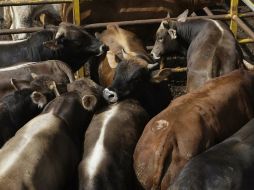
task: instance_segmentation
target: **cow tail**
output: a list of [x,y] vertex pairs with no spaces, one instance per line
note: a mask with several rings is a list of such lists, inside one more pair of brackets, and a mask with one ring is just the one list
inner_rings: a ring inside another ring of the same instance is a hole
[[67,75],[70,82],[71,82],[75,81],[74,74],[73,74],[71,69],[70,68],[66,63],[62,62],[59,62],[58,60],[57,64],[60,69],[61,70]]
[[243,63],[245,68],[248,70],[249,70],[253,71],[254,69],[254,65],[243,59]]

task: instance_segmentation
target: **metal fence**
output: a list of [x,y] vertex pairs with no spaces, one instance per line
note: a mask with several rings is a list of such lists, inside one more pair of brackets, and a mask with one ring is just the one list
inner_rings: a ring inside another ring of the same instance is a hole
[[[238,39],[239,43],[249,43],[254,42],[254,32],[245,24],[241,18],[246,17],[254,17],[254,3],[249,0],[241,0],[253,11],[242,14],[238,12],[238,8],[239,0],[231,0],[230,7],[230,11],[228,14],[214,15],[210,9],[206,7],[203,9],[208,16],[192,16],[187,19],[194,19],[205,18],[221,20],[230,20],[230,28],[237,39],[237,31],[238,27],[242,29],[249,37],[244,39]],[[44,4],[67,3],[73,3],[73,16],[75,24],[80,25],[80,0],[10,0],[8,1],[0,1],[0,6],[10,6],[29,5]],[[84,27],[87,29],[105,28],[109,24],[117,24],[121,26],[151,24],[160,23],[163,18],[159,19],[136,20],[128,21],[115,22],[103,23],[99,23],[89,24]],[[33,28],[13,29],[0,29],[0,35],[6,34],[29,33],[39,31],[43,29],[42,27],[31,27]],[[81,77],[83,72],[81,70]],[[178,71],[183,71],[182,69]]]

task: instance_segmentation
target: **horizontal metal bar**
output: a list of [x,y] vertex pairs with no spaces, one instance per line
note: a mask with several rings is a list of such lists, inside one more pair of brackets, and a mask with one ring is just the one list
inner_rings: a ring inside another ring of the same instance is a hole
[[[84,27],[87,29],[93,29],[100,28],[104,28],[109,24],[117,24],[120,26],[136,25],[147,24],[154,24],[159,23],[165,18],[160,18],[162,19],[155,19],[139,20],[129,21],[115,22],[101,23],[89,24]],[[39,31],[43,29],[43,27],[34,27],[30,28],[14,29],[0,29],[0,35],[12,34],[25,33],[30,33]],[[228,14],[224,14],[222,15],[203,16],[188,17],[188,19],[211,18],[209,19],[230,19],[230,15]],[[254,12],[249,12],[247,13],[241,14],[238,16],[243,17],[249,17],[254,16]]]
[[182,72],[186,72],[187,70],[187,68],[186,67],[180,68],[182,67],[177,67],[175,68],[171,68],[171,72],[176,73]]
[[253,39],[254,39],[254,33],[241,19],[236,15],[234,15],[233,17],[233,21],[234,19],[240,27]]
[[254,40],[250,38],[246,38],[248,39],[238,39],[238,42],[242,44],[247,43],[254,43]]
[[254,10],[254,3],[252,1],[248,0],[242,0],[253,12]]
[[3,6],[13,6],[30,5],[47,4],[51,4],[68,3],[72,3],[72,0],[12,0],[10,1],[0,1],[0,7]]
[[45,28],[41,27],[30,27],[32,28],[27,28],[11,29],[0,29],[0,35],[14,34],[27,33],[37,32],[42,30]]

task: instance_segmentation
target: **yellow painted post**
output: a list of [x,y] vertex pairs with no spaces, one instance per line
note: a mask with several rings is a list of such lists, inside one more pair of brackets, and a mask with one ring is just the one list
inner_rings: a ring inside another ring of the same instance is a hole
[[[78,0],[73,0],[73,14],[74,22],[76,25],[80,25],[80,1]],[[79,79],[79,77],[83,77],[84,75],[84,69],[83,67],[81,68],[77,71],[76,75]]]
[[231,0],[230,9],[230,14],[231,18],[230,27],[231,30],[235,36],[236,38],[237,34],[237,25],[236,21],[233,20],[233,16],[236,15],[238,15],[238,6],[239,0]]

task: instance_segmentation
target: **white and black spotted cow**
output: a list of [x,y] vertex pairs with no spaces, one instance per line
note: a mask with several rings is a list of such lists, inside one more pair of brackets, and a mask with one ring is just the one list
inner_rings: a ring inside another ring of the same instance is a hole
[[156,41],[153,49],[151,53],[154,59],[159,59],[163,56],[172,54],[173,53],[181,53],[185,55],[187,49],[187,91],[191,91],[203,85],[205,81],[209,80],[212,78],[220,76],[230,72],[235,69],[239,68],[242,64],[242,53],[238,44],[228,27],[223,22],[209,19],[203,19],[187,20],[188,9],[185,12],[178,16],[177,21],[173,20],[169,18],[162,21],[160,26],[156,34]]

